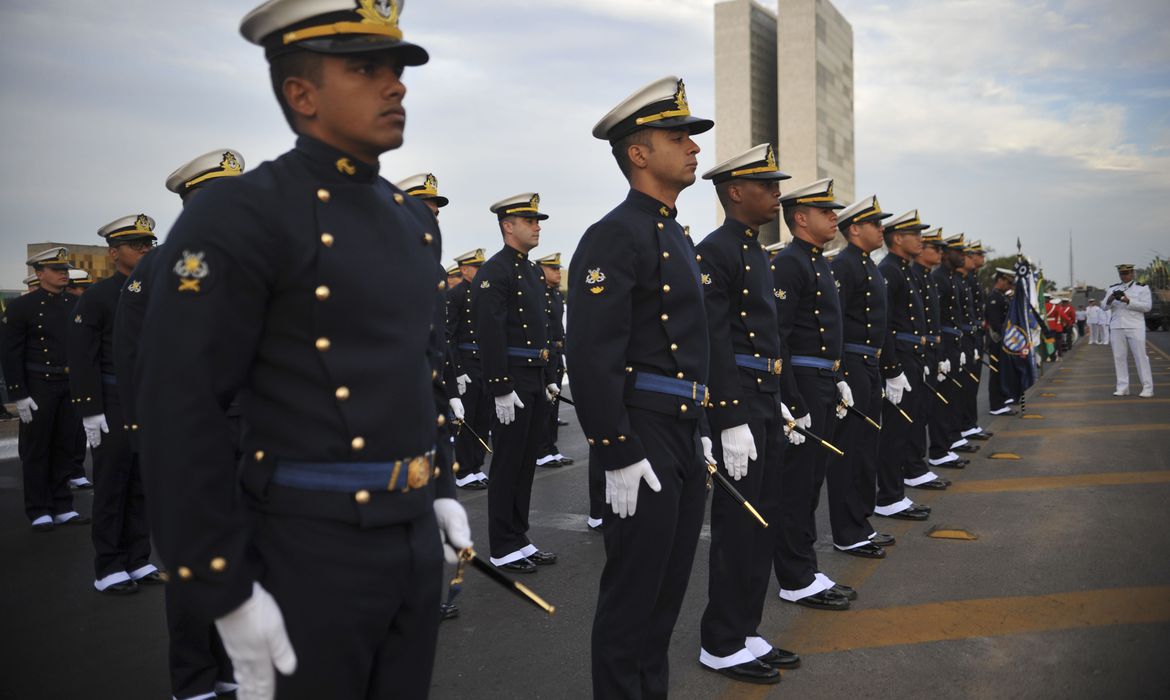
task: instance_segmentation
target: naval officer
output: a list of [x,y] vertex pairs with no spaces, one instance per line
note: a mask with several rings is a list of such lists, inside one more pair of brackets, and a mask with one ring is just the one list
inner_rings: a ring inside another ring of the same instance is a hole
[[68,334],[70,389],[93,454],[94,488],[92,538],[95,551],[95,589],[106,594],[136,593],[140,584],[163,584],[162,576],[150,561],[151,547],[142,480],[138,460],[130,445],[130,422],[121,405],[114,353],[114,324],[121,289],[128,276],[155,244],[154,220],[143,213],[119,218],[99,229],[98,234],[106,241],[115,269],[114,274],[98,282],[78,299]]
[[986,311],[987,334],[990,342],[988,352],[992,367],[999,368],[1000,372],[992,372],[988,384],[989,411],[991,415],[1016,415],[1011,405],[1019,393],[1016,373],[1010,370],[1010,362],[1004,362],[1009,357],[1003,345],[1003,336],[1009,317],[1009,299],[1007,295],[1014,287],[1016,275],[1014,269],[997,267],[992,288],[987,300]]
[[482,471],[486,455],[486,443],[480,441],[488,439],[493,409],[490,395],[485,391],[478,342],[471,313],[471,292],[478,271],[486,260],[484,248],[477,248],[455,257],[455,262],[459,269],[461,281],[446,290],[446,327],[452,368],[465,414],[455,436],[455,460],[461,466],[455,482],[459,488],[469,490],[484,490],[489,486],[488,476]]
[[[278,100],[298,138],[295,148],[272,162],[208,188],[186,207],[170,234],[144,324],[139,400],[143,454],[155,536],[184,600],[217,623],[243,696],[297,698],[425,697],[429,688],[437,634],[443,551],[471,546],[465,513],[455,500],[450,470],[433,471],[432,457],[442,416],[435,407],[429,351],[441,251],[438,224],[429,209],[379,176],[378,156],[402,145],[405,120],[403,71],[428,61],[427,51],[403,39],[398,4],[321,0],[272,0],[250,12],[240,27],[246,39],[264,47]],[[245,385],[242,404],[247,430],[244,462],[238,471],[224,409]]]
[[[841,374],[842,334],[841,306],[836,285],[824,248],[837,234],[837,211],[845,206],[835,201],[832,179],[822,179],[781,196],[785,223],[794,238],[776,257],[772,265],[779,333],[786,366],[795,376],[795,389],[781,397],[798,423],[829,442],[833,440],[836,421],[844,411],[839,405],[852,405],[851,389]],[[827,450],[812,440],[786,449],[781,484],[781,515],[774,560],[782,600],[818,609],[845,611],[856,594],[850,587],[837,584],[820,570],[814,546],[817,537],[815,515],[827,468]]]
[[[562,276],[561,254],[557,252],[543,257],[538,260],[545,282],[546,311],[549,322],[550,357],[549,362],[554,372],[554,381],[559,388],[565,376],[564,353],[564,298],[560,288]],[[542,455],[537,461],[537,466],[554,468],[573,464],[575,460],[562,454],[557,444],[560,421],[559,416],[560,402],[555,400],[546,421],[541,446],[538,452]]]
[[707,388],[708,344],[700,273],[693,244],[677,220],[676,202],[680,192],[694,183],[699,147],[690,137],[712,129],[714,122],[691,115],[683,81],[669,75],[643,87],[617,105],[593,127],[593,136],[609,142],[618,167],[631,187],[626,199],[586,230],[572,258],[568,301],[567,362],[580,420],[590,448],[590,477],[604,482],[605,500],[612,509],[601,526],[607,549],[592,632],[592,676],[594,698],[663,698],[668,694],[668,650],[671,633],[683,602],[704,514],[706,471],[700,431]]
[[[828,475],[830,514],[835,549],[850,555],[871,558],[885,557],[884,547],[895,543],[893,536],[877,533],[868,520],[877,506],[881,432],[887,427],[903,433],[905,420],[898,414],[883,424],[883,395],[893,407],[899,405],[907,394],[916,398],[913,385],[906,373],[921,376],[916,362],[904,369],[896,349],[896,335],[887,329],[900,325],[891,319],[906,313],[887,304],[888,283],[899,287],[902,271],[898,270],[894,280],[887,280],[880,268],[869,256],[885,242],[882,221],[893,215],[882,211],[876,196],[870,196],[848,206],[839,213],[838,228],[849,243],[833,260],[831,266],[839,289],[843,318],[843,378],[849,384],[857,413],[846,416],[838,426],[837,444],[848,446],[843,456],[834,455],[829,458]],[[906,228],[909,236],[916,236],[915,226]]]
[[26,294],[8,302],[4,315],[3,352],[4,375],[9,396],[15,403],[21,422],[18,439],[22,470],[25,511],[34,531],[48,531],[59,525],[85,525],[91,520],[74,510],[69,485],[80,423],[75,404],[71,399],[67,371],[67,330],[72,321],[76,297],[65,292],[71,266],[66,247],[53,247],[35,255],[25,263],[34,269],[38,284]]
[[1152,307],[1152,299],[1149,287],[1136,282],[1133,264],[1119,264],[1117,269],[1120,281],[1107,289],[1101,304],[1111,313],[1109,321],[1110,343],[1112,347],[1116,378],[1115,396],[1124,396],[1129,394],[1129,371],[1127,361],[1127,351],[1132,354],[1142,388],[1139,397],[1153,397],[1154,387],[1149,359],[1145,346],[1146,329],[1144,316]]
[[[779,520],[780,479],[786,421],[793,419],[780,400],[783,367],[769,259],[759,239],[760,227],[776,219],[779,213],[779,182],[790,177],[779,170],[771,144],[761,144],[716,166],[702,176],[713,183],[727,219],[696,247],[700,260],[710,353],[709,408],[707,413],[712,431],[716,433],[715,455],[744,497],[756,507],[768,523]],[[741,682],[779,683],[779,668],[795,668],[800,662],[798,655],[773,647],[759,632],[769,579],[775,530],[762,528],[739,503],[720,489],[712,494],[711,537],[708,597],[700,628],[700,665]]]
[[531,489],[545,425],[552,402],[559,392],[549,360],[549,331],[543,274],[527,254],[539,244],[541,222],[549,217],[539,209],[539,193],[528,192],[501,200],[489,208],[497,218],[504,246],[483,264],[471,285],[471,312],[482,368],[482,385],[491,398],[495,418],[491,424],[493,451],[488,499],[489,537],[492,564],[514,573],[533,573],[537,566],[554,564],[557,560],[555,553],[538,549],[528,537]]

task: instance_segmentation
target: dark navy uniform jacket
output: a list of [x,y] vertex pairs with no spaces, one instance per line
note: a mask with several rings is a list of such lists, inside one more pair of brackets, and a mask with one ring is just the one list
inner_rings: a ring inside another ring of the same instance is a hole
[[133,449],[138,449],[137,430],[136,388],[139,381],[138,348],[148,303],[150,290],[153,286],[151,265],[154,261],[162,257],[160,253],[161,247],[156,247],[142,257],[129,276],[125,279],[118,302],[114,320],[113,335],[115,373],[118,378],[118,394],[122,404],[123,414],[131,428],[131,441]]
[[865,358],[866,365],[879,366],[883,377],[890,379],[902,373],[894,348],[893,336],[888,333],[887,282],[877,264],[873,262],[869,255],[853,244],[849,244],[832,260],[831,267],[838,286],[843,315],[843,341],[877,349],[880,353],[878,358]]
[[708,379],[708,339],[700,272],[693,243],[676,220],[677,210],[639,191],[631,190],[625,200],[586,231],[572,257],[569,282],[567,338],[567,363],[580,420],[590,446],[590,464],[606,470],[625,468],[647,457],[639,436],[632,432],[627,405],[689,420],[702,420],[702,410],[693,402],[679,397],[633,389],[635,373],[643,372],[706,386]]
[[[527,382],[520,388],[537,391],[553,381],[549,360],[549,333],[543,274],[527,254],[506,246],[482,264],[471,286],[471,315],[478,340],[484,385],[490,396],[504,396],[515,390],[519,382]],[[540,373],[512,371],[520,368],[540,368]],[[538,386],[530,385],[534,381],[542,383]]]
[[1008,314],[1008,298],[1004,292],[993,288],[987,301],[986,308],[986,321],[988,333],[994,345],[1001,342]]
[[559,288],[555,287],[550,287],[546,285],[546,314],[548,318],[549,338],[550,346],[554,354],[563,356],[565,336],[564,321],[564,298]]
[[68,333],[68,353],[71,394],[81,416],[91,416],[104,413],[103,390],[107,384],[110,391],[116,392],[116,373],[114,349],[114,321],[121,289],[128,276],[115,272],[112,276],[95,283],[78,299]]
[[935,359],[942,349],[941,312],[941,305],[937,286],[930,269],[915,262],[913,268],[926,312],[927,324],[927,333],[930,339],[928,346],[930,350],[927,354],[930,359]]
[[141,383],[138,402],[146,486],[152,503],[153,533],[183,596],[208,619],[230,611],[249,596],[260,565],[248,553],[247,516],[239,500],[234,455],[225,409],[242,386],[243,419],[248,427],[241,478],[251,509],[375,526],[411,520],[431,510],[433,497],[455,494],[449,469],[426,485],[406,492],[374,492],[367,500],[342,492],[270,488],[271,475],[279,462],[390,462],[421,456],[436,448],[437,430],[430,331],[436,318],[440,240],[437,222],[426,206],[392,186],[373,167],[311,138],[300,137],[295,149],[238,177],[224,179],[189,202],[153,263],[156,272],[140,348]]
[[55,381],[65,381],[67,377],[67,328],[73,321],[73,312],[78,298],[64,291],[53,294],[39,287],[29,293],[9,301],[4,318],[3,349],[2,359],[5,379],[11,400],[15,401],[29,396],[28,378]]
[[958,318],[964,337],[968,339],[973,331],[976,315],[974,311],[974,297],[972,289],[972,278],[970,274],[955,272],[954,277],[955,294],[957,303]]
[[942,337],[942,345],[939,357],[950,356],[954,361],[957,370],[957,357],[961,349],[959,336],[944,330],[948,328],[957,330],[961,333],[960,325],[966,325],[963,298],[965,291],[957,285],[955,278],[959,276],[959,273],[950,271],[943,263],[930,272],[931,279],[938,293],[940,321],[940,333]]
[[[878,270],[883,274],[886,284],[887,318],[887,336],[895,349],[912,352],[919,361],[925,361],[930,345],[929,313],[926,309],[919,276],[915,271],[913,262],[890,253],[878,264]],[[888,377],[893,369],[892,360],[896,361],[896,353],[883,353],[883,371]],[[902,340],[898,340],[898,334],[902,334]]]
[[454,374],[459,375],[467,374],[465,365],[469,360],[478,365],[479,351],[471,349],[462,348],[458,345],[477,343],[477,339],[470,314],[471,283],[464,280],[446,290],[446,318],[447,334]]
[[[763,369],[749,368],[737,365],[735,355],[745,355],[773,362],[782,357],[777,325],[773,283],[768,255],[758,240],[758,232],[729,217],[723,225],[704,238],[695,248],[699,254],[710,347],[710,405],[707,412],[712,430],[722,430],[748,423],[749,409],[745,399],[757,392],[779,395],[781,389],[780,374]],[[780,364],[779,369],[786,371],[790,368]]]
[[[785,352],[785,368],[793,367],[788,360],[792,356],[809,356],[839,363],[842,353],[843,331],[840,301],[833,273],[822,248],[795,237],[776,257],[772,265],[780,341]],[[783,399],[796,419],[808,414],[809,410],[798,392],[791,396],[784,394]],[[793,368],[794,372],[808,370]],[[835,374],[840,377],[839,367]]]

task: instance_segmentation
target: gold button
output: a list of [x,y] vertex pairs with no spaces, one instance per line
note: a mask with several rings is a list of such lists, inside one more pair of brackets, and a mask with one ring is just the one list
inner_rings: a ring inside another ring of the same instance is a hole
[[331,291],[328,286],[324,285],[319,285],[315,291],[315,295],[317,299],[323,301],[329,298]]
[[361,451],[365,446],[365,440],[360,436],[356,436],[351,441],[351,448],[355,451]]
[[320,337],[315,341],[315,345],[316,349],[322,352],[329,350],[331,346],[331,341],[326,337]]
[[317,196],[319,200],[323,202],[329,202],[331,195],[327,189],[322,188],[317,190]]
[[662,288],[662,289],[664,293],[669,293],[671,288],[669,284],[664,284]]
[[263,450],[257,450],[254,454],[254,458],[256,462],[263,461],[265,454]]
[[610,444],[610,440],[608,439],[603,439],[602,441],[602,445],[605,446],[609,446]]
[[662,255],[664,259],[669,259],[670,255],[668,251],[663,251]]
[[344,401],[348,399],[350,395],[350,390],[345,386],[339,386],[335,391],[335,397],[340,401]]
[[181,580],[190,580],[193,575],[192,570],[185,566],[181,566],[176,570]]
[[393,198],[396,203],[400,205],[404,203],[404,198],[402,194],[398,193],[394,193]]
[[676,375],[677,378],[679,379],[683,379],[684,377],[684,373],[680,372],[679,371]]
[[684,413],[688,411],[688,408],[686,404],[681,404],[680,407],[680,411]]
[[621,442],[625,442],[627,438],[623,435],[619,435],[618,437],[618,441]]
[[433,240],[433,236],[429,233],[424,233],[422,238],[424,245],[429,245]]
[[596,444],[594,439],[590,438],[586,440],[587,441],[589,445],[594,445]]
[[460,464],[457,462],[453,462],[452,467],[452,472],[457,474],[460,470]]
[[668,321],[669,319],[669,315],[664,313],[660,317],[663,322]]
[[441,280],[438,284],[438,289],[443,291],[446,287],[446,282]]
[[664,225],[662,222],[658,222],[657,224],[657,228],[660,230],[662,230],[664,229]]
[[335,240],[333,235],[326,232],[321,234],[320,239],[321,243],[327,247],[331,247]]
[[357,503],[363,505],[369,502],[371,497],[369,491],[364,489],[359,491],[354,494],[354,498]]
[[674,343],[672,343],[670,347],[671,351],[674,352],[678,350],[678,345]]
[[210,565],[211,570],[215,572],[222,572],[226,569],[227,565],[226,559],[222,557],[216,557],[211,560]]
[[437,426],[442,427],[446,422],[446,418],[442,414],[438,414],[436,422],[437,422]]

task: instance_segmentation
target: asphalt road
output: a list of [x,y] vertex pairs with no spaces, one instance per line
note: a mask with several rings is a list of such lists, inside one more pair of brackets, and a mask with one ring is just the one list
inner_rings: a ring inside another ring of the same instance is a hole
[[[826,506],[821,507],[820,559],[827,574],[860,590],[850,612],[813,611],[780,602],[773,581],[761,631],[775,644],[801,653],[805,663],[773,688],[737,684],[698,666],[699,622],[706,599],[708,540],[704,533],[671,650],[671,695],[681,698],[887,698],[1116,698],[1165,697],[1170,685],[1170,499],[1170,333],[1149,334],[1158,395],[1154,399],[1114,398],[1110,348],[1080,344],[1062,363],[1047,366],[1043,380],[1029,392],[1026,419],[984,416],[983,428],[996,433],[965,471],[945,473],[955,484],[946,492],[914,492],[915,499],[933,505],[934,515],[927,524],[879,519],[878,528],[899,537],[884,561],[861,560],[831,551]],[[149,589],[128,598],[107,598],[92,591],[92,550],[84,527],[34,535],[23,515],[18,462],[0,459],[0,618],[3,622],[1,698],[169,698],[161,590]],[[586,445],[570,408],[564,405],[560,448],[579,461],[570,467],[537,470],[531,518],[534,542],[561,555],[558,564],[521,579],[558,608],[553,618],[528,607],[469,570],[460,602],[462,617],[442,624],[432,698],[584,698],[590,696],[589,635],[604,552],[600,536],[586,530]],[[474,533],[486,540],[486,498],[483,492],[461,493]],[[979,538],[972,541],[927,538],[926,532],[936,524],[965,529]],[[0,455],[14,425],[0,424]],[[985,459],[992,452],[1014,452],[1019,460]],[[89,492],[78,492],[78,509],[88,513]]]

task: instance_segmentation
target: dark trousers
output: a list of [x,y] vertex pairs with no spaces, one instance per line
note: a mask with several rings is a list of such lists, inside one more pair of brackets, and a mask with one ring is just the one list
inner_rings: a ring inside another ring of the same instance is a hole
[[541,383],[542,368],[516,368],[511,371],[518,378],[514,388],[525,408],[516,408],[514,422],[504,425],[494,418],[494,397],[492,401],[492,436],[493,454],[488,492],[489,539],[491,556],[496,559],[502,559],[528,546],[529,513],[531,494],[539,443],[550,406]]
[[[959,441],[963,394],[963,390],[954,381],[963,382],[963,372],[958,366],[958,351],[951,354],[940,354],[939,357],[949,357],[952,364],[952,371],[940,382],[934,383],[934,390],[947,401],[945,402],[932,394],[934,398],[933,410],[928,411],[929,455],[931,459],[940,459],[946,456],[954,442]],[[937,361],[935,367],[929,368],[933,376],[937,366]]]
[[[827,466],[827,450],[811,439],[799,445],[790,445],[785,451],[781,472],[780,521],[777,526],[773,563],[781,588],[796,591],[812,584],[819,569],[814,546],[817,537],[815,515]],[[837,393],[834,377],[829,373],[795,367],[797,385],[811,417],[811,431],[826,440],[833,442]]]
[[151,551],[150,536],[146,512],[144,491],[137,456],[131,451],[128,432],[124,427],[125,419],[115,387],[109,385],[103,393],[105,414],[110,433],[103,434],[101,444],[93,449],[94,463],[94,485],[91,535],[95,552],[95,578],[99,579],[118,572],[131,572],[148,564]]
[[[559,432],[558,422],[559,416],[560,400],[552,403],[546,419],[543,424],[538,452],[540,457],[559,454],[557,443]],[[564,370],[562,366],[557,370],[556,379],[558,387],[564,376]]]
[[[923,379],[923,366],[933,372],[938,364],[931,359],[922,360],[914,351],[900,348],[896,352],[911,390],[904,393],[900,404],[896,406],[883,400],[882,415],[882,430],[879,438],[876,506],[888,506],[900,502],[905,496],[905,479],[912,479],[926,474],[929,470],[926,464],[926,424],[930,410],[937,401],[928,382]],[[902,412],[910,416],[914,423],[907,422]]]
[[68,482],[73,468],[74,443],[80,420],[71,401],[68,382],[64,380],[43,380],[30,377],[28,382],[29,395],[38,406],[30,423],[21,423],[19,430],[19,447],[22,463],[25,510],[30,521],[45,515],[56,515],[73,511],[73,501]]
[[959,427],[961,432],[972,429],[978,425],[978,413],[977,409],[978,391],[982,372],[981,361],[974,361],[974,352],[977,348],[982,356],[983,351],[982,335],[966,336],[968,365],[960,372],[960,380],[964,386],[962,394],[962,404]]
[[[461,398],[465,410],[464,423],[485,441],[489,439],[489,429],[492,424],[494,409],[491,396],[487,394],[482,384],[482,372],[477,361],[467,363],[464,367],[466,373],[471,379],[467,386],[465,394]],[[455,458],[460,467],[458,477],[481,471],[485,460],[486,451],[470,430],[460,429],[455,438]]]
[[173,595],[170,583],[165,590],[167,623],[169,639],[169,661],[172,696],[179,699],[195,697],[213,692],[216,682],[233,682],[233,669],[213,622],[195,615],[180,602],[180,596]]
[[[872,515],[877,491],[877,471],[880,431],[861,418],[851,413],[837,423],[836,443],[845,453],[844,457],[833,454],[828,457],[827,472],[830,519],[834,543],[842,548],[867,542],[874,530],[867,520]],[[854,408],[877,422],[881,421],[882,383],[876,359],[847,352],[843,359],[845,377],[853,396]]]
[[[716,657],[729,656],[745,648],[745,638],[757,636],[769,581],[774,540],[774,527],[762,528],[746,509],[719,487],[712,492],[708,603],[701,619],[701,648]],[[748,399],[750,414],[749,424],[755,443],[757,459],[750,462],[747,475],[733,484],[770,524],[778,521],[781,467],[786,441],[775,395],[758,393]],[[714,435],[716,461],[723,466],[722,445]]]
[[612,508],[605,501],[605,481],[604,470],[589,468],[588,473],[589,517],[600,520],[612,514]]
[[593,696],[598,700],[666,698],[668,691],[668,651],[670,638],[686,592],[705,509],[706,479],[696,422],[632,407],[628,409],[630,428],[639,437],[663,490],[655,494],[643,483],[638,494],[636,513],[625,519],[609,514],[602,527],[606,552],[592,632],[592,666]]
[[337,520],[289,515],[257,514],[253,541],[264,568],[261,584],[273,595],[281,610],[298,664],[293,676],[278,675],[276,696],[284,700],[352,700],[380,698],[424,699],[429,691],[437,639],[443,558],[436,521],[431,511],[413,520],[395,525],[368,527]]

